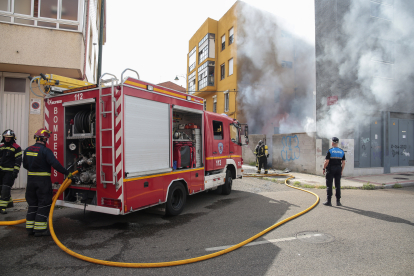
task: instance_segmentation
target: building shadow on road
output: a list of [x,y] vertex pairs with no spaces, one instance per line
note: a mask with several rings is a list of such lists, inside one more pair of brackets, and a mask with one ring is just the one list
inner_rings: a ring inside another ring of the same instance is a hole
[[[178,216],[169,217],[156,212],[137,212],[122,216],[118,216],[68,208],[56,209],[54,215],[54,229],[61,242],[71,250],[89,257],[119,262],[158,262],[179,260],[197,257],[213,253],[206,250],[208,248],[238,244],[272,225],[283,217],[290,208],[298,207],[289,201],[273,199],[258,194],[234,190],[229,196],[217,195],[213,193],[200,193],[187,198],[187,204],[183,213]],[[50,237],[42,239],[27,236],[25,225],[9,226],[0,233],[0,243],[3,250],[11,253],[3,258],[2,272],[17,272],[21,275],[33,273],[41,274],[42,270],[48,269],[51,274],[56,274],[63,269],[67,272],[76,274],[78,268],[88,266],[93,275],[101,271],[100,266],[82,262],[58,250]],[[159,268],[155,272],[149,268],[138,271],[143,274],[172,275],[240,275],[246,274],[255,275],[265,275],[276,259],[281,250],[275,243],[266,243],[258,246],[242,247],[228,254],[202,262],[190,264],[184,266]],[[108,267],[104,270],[111,275],[126,273],[124,268]],[[10,213],[6,220],[14,220],[26,213]],[[61,264],[56,262],[55,254],[64,260]],[[266,241],[261,237],[255,241]]]
[[414,226],[414,223],[404,219],[397,217],[384,214],[372,211],[368,211],[355,208],[351,207],[343,206],[338,208],[340,208],[340,209],[352,212],[361,215],[389,222],[398,223],[402,223]]

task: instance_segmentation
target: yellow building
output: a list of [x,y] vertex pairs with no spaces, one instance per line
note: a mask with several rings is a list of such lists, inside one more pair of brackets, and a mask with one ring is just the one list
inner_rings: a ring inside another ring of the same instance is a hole
[[249,123],[251,133],[262,134],[277,134],[288,131],[294,132],[301,128],[304,120],[314,117],[314,111],[309,103],[314,102],[315,80],[314,67],[314,47],[291,32],[292,26],[279,19],[276,15],[256,8],[241,1],[237,1],[218,21],[208,18],[195,33],[189,41],[189,53],[187,59],[187,91],[205,99],[205,110],[219,113],[223,113],[244,123]]
[[189,42],[189,53],[187,59],[187,91],[205,99],[205,110],[212,111],[218,113],[224,113],[233,118],[236,118],[237,107],[236,103],[237,83],[237,62],[236,49],[235,36],[237,29],[236,11],[237,1],[219,21],[208,18],[192,37]]
[[[54,74],[86,81],[93,83],[97,82],[99,51],[100,42],[105,43],[105,16],[100,16],[106,6],[100,4],[104,1],[80,0],[67,1],[63,0],[46,1],[32,0],[6,0],[0,2],[0,134],[7,129],[13,129],[16,134],[18,144],[24,149],[35,142],[33,136],[36,131],[44,126],[44,104],[43,95],[34,87],[34,91],[40,96],[36,96],[30,92],[30,82],[28,78],[45,74]],[[13,188],[24,188],[26,184],[26,171],[22,168]]]

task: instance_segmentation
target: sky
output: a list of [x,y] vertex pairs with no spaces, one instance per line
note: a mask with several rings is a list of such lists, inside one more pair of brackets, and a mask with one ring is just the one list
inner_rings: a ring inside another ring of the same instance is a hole
[[[218,20],[229,10],[236,1],[232,0],[211,0],[207,1],[189,0],[154,0],[150,1],[134,0],[107,0],[107,19],[106,42],[103,48],[103,68],[102,73],[112,73],[119,78],[124,69],[129,68],[136,70],[139,74],[140,79],[154,84],[171,81],[186,88],[185,80],[187,65],[187,55],[189,51],[188,43],[191,38],[208,17]],[[287,1],[283,0],[246,0],[245,2],[258,8],[274,14],[283,19],[292,28],[294,33],[314,45],[314,0],[293,0]],[[173,81],[177,75],[180,81]],[[135,76],[134,72],[126,75]]]

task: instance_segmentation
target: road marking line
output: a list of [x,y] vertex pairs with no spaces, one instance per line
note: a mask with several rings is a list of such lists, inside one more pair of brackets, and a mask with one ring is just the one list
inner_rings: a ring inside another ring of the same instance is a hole
[[[252,242],[245,245],[243,247],[247,246],[251,246],[264,244],[281,242],[285,241],[289,241],[299,239],[309,238],[315,236],[320,236],[323,234],[315,234],[313,235],[309,235],[302,237],[298,238],[296,237],[292,237],[276,239],[269,240],[263,241]],[[204,249],[207,251],[217,251],[226,249],[231,247],[234,245],[226,245],[228,246],[223,246],[208,248]]]

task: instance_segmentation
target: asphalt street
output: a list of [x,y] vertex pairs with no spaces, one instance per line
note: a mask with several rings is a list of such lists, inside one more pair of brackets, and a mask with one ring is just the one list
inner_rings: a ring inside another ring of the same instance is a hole
[[[342,191],[342,207],[326,207],[320,203],[309,212],[275,229],[246,246],[219,257],[196,263],[164,268],[126,268],[110,267],[89,263],[70,256],[59,248],[50,237],[28,237],[24,225],[0,226],[0,246],[1,260],[0,271],[5,275],[240,275],[414,275],[414,187],[407,187],[399,189],[360,190],[348,189]],[[270,226],[307,208],[315,202],[316,196],[271,181],[249,178],[234,181],[232,193],[228,196],[218,195],[211,193],[201,193],[188,197],[185,211],[177,217],[165,217],[159,207],[124,216],[115,216],[64,208],[57,209],[54,214],[54,230],[61,242],[71,250],[90,257],[119,262],[150,263],[180,260],[205,255],[241,242]],[[25,217],[25,210],[20,210],[2,216],[1,220],[17,220]],[[322,203],[325,198],[325,190],[309,189],[321,197]]]

